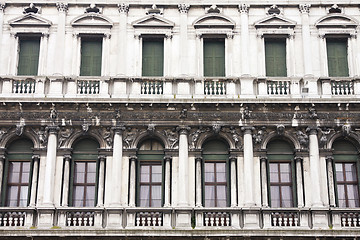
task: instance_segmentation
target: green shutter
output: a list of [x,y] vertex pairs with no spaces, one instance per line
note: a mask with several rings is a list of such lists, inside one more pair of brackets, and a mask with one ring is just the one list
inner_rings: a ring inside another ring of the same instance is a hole
[[81,45],[81,64],[80,75],[83,76],[100,76],[101,74],[102,56],[102,38],[96,38],[92,39],[83,39]]
[[328,67],[328,72],[330,77],[345,77],[349,76],[347,55],[347,39],[335,39],[329,38],[331,39],[327,39],[327,45]]
[[286,40],[284,39],[266,39],[265,42],[265,50],[266,72],[266,76],[275,77],[286,77],[287,75],[286,60]]
[[144,39],[142,45],[143,43],[142,50],[142,76],[163,76],[163,72],[164,52],[163,40],[162,38],[160,39]]
[[225,76],[225,43],[224,39],[204,39],[204,76],[211,77],[218,77]]
[[19,75],[37,75],[38,73],[39,54],[40,46],[40,38],[33,38],[31,39],[22,39],[20,40],[19,49],[18,74]]

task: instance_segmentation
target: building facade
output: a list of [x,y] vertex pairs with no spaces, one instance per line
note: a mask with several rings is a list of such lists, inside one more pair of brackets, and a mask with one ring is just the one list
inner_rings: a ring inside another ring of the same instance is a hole
[[0,3],[0,193],[0,239],[31,237],[41,239],[61,237],[92,239],[145,239],[151,237],[162,239],[279,239],[328,238],[353,239],[360,235],[360,103],[360,41],[359,32],[360,12],[359,3],[352,1],[247,1],[136,1],[40,1],[9,1]]

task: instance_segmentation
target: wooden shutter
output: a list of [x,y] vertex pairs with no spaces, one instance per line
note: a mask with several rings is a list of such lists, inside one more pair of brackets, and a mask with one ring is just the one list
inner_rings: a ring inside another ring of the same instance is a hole
[[328,67],[328,72],[330,77],[345,77],[349,76],[348,66],[347,51],[347,39],[336,39],[331,38],[327,39],[327,45]]
[[286,60],[286,40],[284,39],[266,39],[265,42],[265,50],[266,72],[266,76],[281,77],[286,77],[287,75]]
[[37,75],[38,73],[39,54],[40,46],[40,38],[28,38],[30,39],[25,38],[27,39],[22,39],[20,40],[19,49],[18,74],[19,75]]
[[204,76],[213,77],[218,77],[225,76],[225,43],[224,39],[204,39]]
[[83,76],[100,76],[101,74],[102,56],[102,38],[92,38],[88,39],[82,39],[81,52],[81,64],[80,75]]
[[154,38],[156,39],[144,39],[143,41],[142,56],[142,76],[163,76],[163,72],[164,52],[163,39],[158,39]]

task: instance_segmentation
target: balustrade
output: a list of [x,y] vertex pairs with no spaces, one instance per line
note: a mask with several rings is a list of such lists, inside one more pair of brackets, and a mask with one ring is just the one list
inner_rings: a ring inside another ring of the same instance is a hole
[[98,81],[82,80],[78,80],[77,83],[77,93],[80,94],[99,94],[100,88],[100,82]]
[[163,214],[160,212],[140,212],[136,213],[136,226],[163,226]]
[[224,81],[212,80],[208,80],[204,81],[204,94],[207,95],[226,95],[226,85]]
[[353,87],[353,83],[350,81],[331,81],[331,89],[332,95],[353,95],[354,93]]
[[33,80],[13,80],[13,93],[28,94],[36,93],[35,92],[35,81]]
[[271,215],[271,220],[272,226],[283,227],[289,227],[300,226],[299,215],[299,213],[295,212],[272,212]]
[[83,212],[79,211],[77,212],[67,212],[66,222],[66,226],[94,226],[94,217],[95,213],[93,212]]
[[341,213],[341,226],[344,227],[360,227],[360,213],[358,212],[348,212],[346,213]]
[[205,212],[204,215],[204,226],[231,226],[230,217],[230,213],[228,212]]
[[163,94],[163,83],[158,81],[145,81],[141,83],[141,94],[148,94],[159,95]]
[[267,81],[267,91],[268,95],[289,95],[290,93],[290,81]]
[[0,225],[1,227],[24,226],[25,224],[26,213],[22,211],[13,211],[9,212],[0,212]]

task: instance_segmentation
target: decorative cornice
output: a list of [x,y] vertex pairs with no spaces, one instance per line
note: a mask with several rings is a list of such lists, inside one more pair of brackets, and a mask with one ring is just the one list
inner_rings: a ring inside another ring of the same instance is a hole
[[119,14],[120,13],[127,14],[129,10],[129,4],[125,3],[121,3],[117,5],[118,7]]
[[58,11],[61,12],[65,12],[65,14],[68,10],[68,3],[61,2],[57,2],[56,5]]
[[241,3],[243,4],[239,4],[238,7],[238,11],[241,13],[248,13],[249,11],[250,4],[249,6],[249,4]]
[[181,3],[183,4],[178,4],[178,8],[179,12],[183,14],[187,14],[190,8],[190,5],[189,4]]

